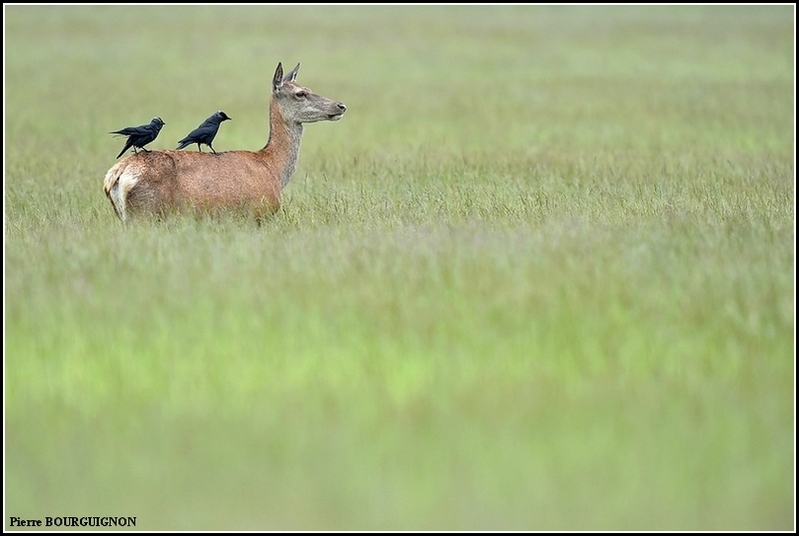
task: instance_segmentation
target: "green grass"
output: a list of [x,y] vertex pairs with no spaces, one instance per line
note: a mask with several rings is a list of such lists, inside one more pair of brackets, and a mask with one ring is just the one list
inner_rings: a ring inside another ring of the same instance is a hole
[[[794,10],[791,6],[749,7],[113,7],[6,6],[5,11],[5,529],[11,517],[136,516],[139,530],[478,530],[794,530],[795,526],[795,265]],[[220,128],[216,150],[257,149],[267,140],[269,84],[277,62],[303,64],[297,81],[349,105],[343,121],[307,126],[298,167],[277,215],[260,227],[237,215],[120,225],[102,191],[102,179],[123,142],[107,132],[161,115],[167,124],[150,148],[167,148],[219,108],[235,119]]]

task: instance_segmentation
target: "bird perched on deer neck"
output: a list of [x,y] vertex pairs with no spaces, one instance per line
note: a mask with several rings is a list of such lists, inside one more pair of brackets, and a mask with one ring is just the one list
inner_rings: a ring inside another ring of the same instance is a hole
[[154,117],[149,124],[133,127],[127,127],[117,131],[110,132],[110,134],[129,136],[121,152],[117,155],[117,159],[123,155],[132,146],[136,154],[136,148],[141,148],[143,151],[148,152],[144,146],[155,140],[161,129],[165,124],[163,120],[159,117]]
[[178,142],[178,150],[182,149],[189,145],[196,143],[200,152],[202,152],[201,148],[201,144],[208,145],[214,154],[217,154],[213,148],[212,143],[218,131],[221,122],[228,120],[233,120],[221,110],[216,112],[203,122],[199,127],[188,134],[188,135]]

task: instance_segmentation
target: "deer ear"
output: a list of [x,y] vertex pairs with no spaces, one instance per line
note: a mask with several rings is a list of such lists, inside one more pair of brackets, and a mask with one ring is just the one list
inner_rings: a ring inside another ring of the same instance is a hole
[[284,77],[283,81],[286,82],[294,82],[296,79],[300,65],[299,62],[294,69]]
[[282,64],[283,63],[279,62],[273,77],[272,85],[273,87],[273,92],[275,92],[279,89],[283,82],[283,71]]

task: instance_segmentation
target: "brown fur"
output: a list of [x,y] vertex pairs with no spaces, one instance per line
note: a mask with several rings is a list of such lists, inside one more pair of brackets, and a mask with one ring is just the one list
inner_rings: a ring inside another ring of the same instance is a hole
[[277,211],[281,201],[281,192],[293,173],[297,163],[304,122],[339,119],[347,109],[344,105],[316,94],[294,82],[299,65],[283,79],[282,67],[279,63],[273,81],[273,91],[270,106],[270,137],[265,147],[259,151],[231,151],[218,154],[171,150],[155,150],[130,156],[113,166],[105,176],[104,189],[118,217],[124,221],[142,214],[162,215],[176,209],[187,207],[201,211],[243,210],[259,220]]

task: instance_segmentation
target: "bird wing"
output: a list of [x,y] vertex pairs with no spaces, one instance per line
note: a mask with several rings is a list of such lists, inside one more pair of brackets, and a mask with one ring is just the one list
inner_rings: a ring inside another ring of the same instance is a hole
[[218,124],[210,123],[205,122],[186,136],[186,137],[177,143],[184,143],[201,142],[206,143],[213,140],[219,126]]
[[200,130],[199,128],[192,131],[186,136],[183,139],[179,140],[178,144],[189,143],[193,143],[197,136]]
[[117,131],[110,132],[110,134],[127,135],[125,136],[138,135],[151,132],[151,124],[146,124],[148,125],[144,125],[133,127],[128,127],[121,129]]
[[153,121],[147,124],[133,127],[128,127],[115,131],[110,132],[110,134],[127,135],[125,136],[139,135],[143,136],[150,135],[155,135],[156,137],[164,124]]

